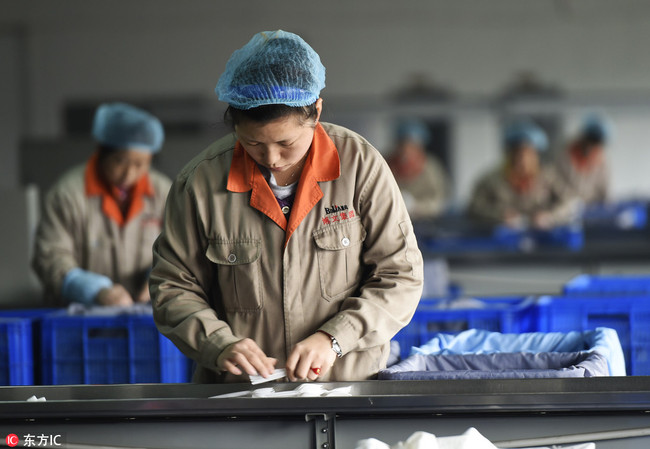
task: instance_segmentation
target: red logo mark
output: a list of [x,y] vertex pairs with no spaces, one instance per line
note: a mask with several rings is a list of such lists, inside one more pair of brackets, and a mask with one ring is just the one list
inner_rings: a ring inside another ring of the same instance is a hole
[[19,437],[15,434],[10,434],[6,436],[6,442],[7,446],[11,447],[15,447],[18,445],[19,441]]

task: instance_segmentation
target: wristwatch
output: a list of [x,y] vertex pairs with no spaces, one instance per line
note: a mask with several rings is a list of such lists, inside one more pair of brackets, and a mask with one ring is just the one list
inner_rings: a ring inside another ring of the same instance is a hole
[[336,353],[338,358],[341,358],[343,355],[341,348],[338,342],[335,337],[331,336],[330,337],[332,345],[332,350]]

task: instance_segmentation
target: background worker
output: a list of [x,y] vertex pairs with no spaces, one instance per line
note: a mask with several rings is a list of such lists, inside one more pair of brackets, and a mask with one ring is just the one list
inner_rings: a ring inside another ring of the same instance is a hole
[[430,140],[430,133],[425,124],[416,120],[401,120],[398,125],[396,131],[396,148],[387,159],[388,163],[402,193],[407,209],[412,220],[436,218],[444,211],[447,202],[448,190],[448,180],[445,172],[439,161],[426,150]]
[[468,209],[469,215],[474,219],[494,225],[503,225],[514,228],[525,228],[548,229],[555,226],[569,223],[574,217],[576,209],[574,202],[552,168],[542,166],[539,153],[547,149],[548,143],[546,135],[540,127],[529,121],[518,121],[508,125],[504,130],[503,141],[505,152],[505,159],[502,165],[483,176],[475,185]]
[[72,303],[127,306],[137,302],[149,301],[147,282],[152,260],[151,247],[160,231],[165,199],[172,181],[151,167],[152,156],[161,150],[164,138],[163,126],[158,119],[145,111],[124,103],[106,103],[98,107],[94,119],[92,133],[98,147],[87,163],[73,168],[62,176],[46,195],[42,216],[37,230],[32,265],[44,287],[47,301],[56,305]]
[[154,247],[154,263],[150,281],[154,318],[161,332],[198,363],[194,382],[248,382],[247,374],[269,375],[275,367],[286,369],[289,380],[349,381],[373,378],[387,363],[391,338],[410,321],[422,292],[422,260],[406,208],[394,178],[381,154],[359,135],[339,126],[319,122],[324,102],[319,95],[325,84],[325,70],[317,53],[298,35],[282,31],[258,32],[245,46],[232,54],[215,88],[220,100],[229,104],[226,116],[235,132],[217,141],[192,160],[176,178],[169,195],[162,232]]
[[611,126],[608,121],[598,115],[589,115],[584,120],[578,134],[565,151],[561,153],[556,162],[556,169],[561,179],[565,182],[571,193],[579,198],[584,205],[603,203],[607,201],[609,196],[609,170],[605,154],[605,148],[611,140]]

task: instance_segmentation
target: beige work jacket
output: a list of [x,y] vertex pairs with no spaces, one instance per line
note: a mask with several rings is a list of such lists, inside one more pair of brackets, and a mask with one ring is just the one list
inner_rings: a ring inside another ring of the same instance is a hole
[[569,151],[565,151],[556,159],[555,166],[558,174],[570,190],[572,194],[578,197],[584,204],[601,203],[606,202],[609,196],[609,168],[604,164],[596,167],[592,170],[588,171],[580,171],[575,168],[571,160]]
[[247,377],[217,374],[216,360],[225,347],[245,337],[252,338],[267,355],[278,359],[277,367],[284,367],[289,354],[296,344],[320,329],[337,338],[344,354],[320,380],[352,381],[370,378],[386,365],[390,339],[411,319],[421,294],[423,278],[422,259],[401,194],[383,157],[362,137],[344,128],[328,124],[318,124],[289,219],[285,220],[269,187],[256,166],[231,135],[217,141],[188,164],[174,182],[167,203],[163,231],[154,246],[154,263],[150,284],[155,319],[160,331],[199,364],[194,376],[195,382],[248,381]]
[[46,195],[41,218],[36,234],[32,266],[44,286],[46,302],[58,306],[65,305],[61,295],[62,282],[67,272],[76,267],[107,276],[115,283],[122,284],[133,297],[137,296],[145,286],[152,261],[151,248],[160,231],[165,201],[171,182],[166,176],[152,169],[148,173],[155,195],[143,197],[144,203],[140,213],[121,227],[103,213],[101,196],[87,196],[85,188],[85,164],[73,168],[61,177]]
[[398,184],[403,194],[411,219],[414,220],[434,218],[440,215],[444,210],[447,204],[448,194],[448,181],[447,176],[440,162],[435,158],[428,156],[421,174],[412,180],[402,180],[398,179]]
[[525,193],[519,193],[512,188],[504,176],[502,168],[493,170],[480,179],[475,185],[468,209],[468,213],[474,218],[488,223],[497,224],[503,223],[506,211],[513,210],[531,221],[536,213],[545,212],[549,213],[554,226],[568,224],[575,216],[577,209],[577,202],[567,189],[565,184],[559,179],[556,171],[550,167],[544,167],[532,189]]

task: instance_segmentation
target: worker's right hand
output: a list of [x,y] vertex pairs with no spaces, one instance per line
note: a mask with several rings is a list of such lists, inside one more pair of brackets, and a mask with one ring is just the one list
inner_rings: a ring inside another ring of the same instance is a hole
[[217,365],[219,369],[230,372],[235,375],[240,375],[244,372],[250,375],[254,375],[258,374],[264,377],[268,377],[273,371],[277,362],[274,358],[268,357],[256,343],[255,341],[249,338],[245,338],[225,348],[219,356],[217,360]]
[[109,306],[129,306],[134,304],[133,299],[126,289],[121,284],[116,284],[111,287],[100,290],[95,299],[95,302],[100,305]]
[[512,210],[508,210],[504,212],[503,223],[507,226],[514,229],[518,229],[523,228],[525,224],[523,216],[517,212]]

